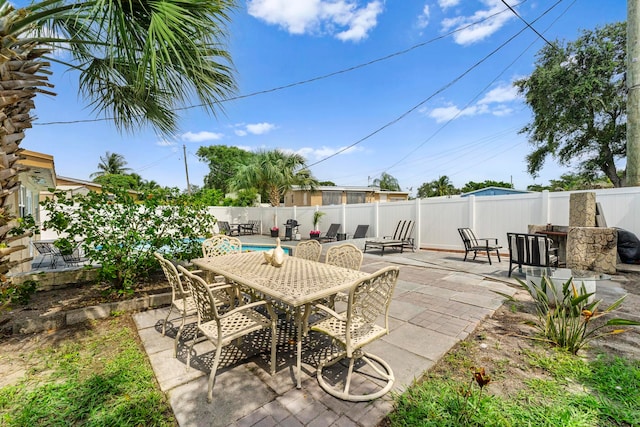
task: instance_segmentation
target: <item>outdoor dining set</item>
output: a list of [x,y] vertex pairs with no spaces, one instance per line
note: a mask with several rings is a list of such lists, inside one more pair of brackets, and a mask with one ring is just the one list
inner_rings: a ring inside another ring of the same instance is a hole
[[[395,383],[392,368],[382,359],[363,350],[363,347],[389,333],[388,312],[399,272],[399,267],[387,267],[370,274],[360,270],[363,258],[362,251],[351,243],[338,244],[327,249],[324,262],[320,261],[322,246],[317,240],[302,241],[295,247],[292,256],[285,256],[280,266],[267,262],[279,248],[279,243],[268,252],[243,251],[241,242],[236,236],[216,235],[203,242],[203,257],[192,260],[194,270],[175,264],[159,253],[155,254],[172,288],[172,302],[171,309],[162,323],[162,334],[166,333],[172,312],[176,310],[180,322],[175,336],[174,351],[176,358],[180,348],[188,347],[186,369],[190,367],[192,357],[197,357],[194,347],[196,343],[207,340],[216,348],[209,374],[207,400],[212,401],[216,375],[220,364],[224,347],[237,342],[243,337],[258,331],[267,330],[270,334],[269,357],[271,374],[275,374],[278,330],[278,322],[290,320],[295,331],[296,360],[295,379],[297,387],[301,389],[303,340],[309,333],[318,333],[328,338],[340,351],[331,351],[317,364],[317,376],[320,386],[331,395],[348,401],[365,401],[375,399],[387,393]],[[335,368],[343,366],[342,360],[348,361],[343,382],[334,382]],[[196,331],[183,341],[183,332],[189,322],[193,322]],[[357,375],[364,375],[365,381],[353,380]],[[324,374],[331,370],[331,378]]]

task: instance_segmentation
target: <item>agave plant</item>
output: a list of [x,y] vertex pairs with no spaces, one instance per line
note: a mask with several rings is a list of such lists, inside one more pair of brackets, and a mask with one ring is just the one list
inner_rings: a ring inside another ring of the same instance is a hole
[[544,338],[574,354],[584,347],[591,340],[609,335],[617,334],[627,331],[622,328],[614,328],[621,326],[639,326],[640,322],[619,318],[596,321],[601,318],[608,315],[620,306],[626,297],[626,294],[603,310],[599,309],[602,300],[593,299],[594,294],[586,291],[584,284],[577,286],[571,277],[560,286],[556,286],[548,277],[543,276],[539,285],[533,282],[528,285],[519,279],[517,279],[521,286],[527,290],[533,298],[536,305],[538,321],[533,324]]
[[19,244],[10,245],[28,234],[12,236],[8,233],[18,224],[7,207],[7,201],[19,188],[18,173],[25,169],[16,163],[20,158],[20,144],[33,120],[34,98],[39,94],[55,95],[48,77],[51,73],[50,64],[57,63],[79,75],[79,92],[97,114],[111,118],[119,130],[132,131],[148,125],[161,134],[169,135],[178,128],[176,111],[197,99],[209,111],[215,114],[220,105],[235,89],[230,58],[223,45],[228,14],[235,6],[234,0],[45,0],[17,9],[8,0],[0,0],[0,269],[1,285],[5,284],[4,274],[17,264],[8,261],[8,255],[25,247]]

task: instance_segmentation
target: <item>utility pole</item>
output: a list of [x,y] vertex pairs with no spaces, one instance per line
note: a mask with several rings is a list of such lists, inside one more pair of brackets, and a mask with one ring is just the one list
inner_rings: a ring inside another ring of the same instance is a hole
[[191,195],[191,189],[189,179],[188,169],[186,153],[186,147],[184,143],[183,145],[183,152],[185,168],[186,177],[187,187],[187,191],[188,195]]
[[627,85],[628,89],[627,104],[627,141],[626,152],[627,156],[626,175],[626,186],[640,186],[640,47],[638,38],[640,33],[640,10],[638,7],[638,0],[627,0]]

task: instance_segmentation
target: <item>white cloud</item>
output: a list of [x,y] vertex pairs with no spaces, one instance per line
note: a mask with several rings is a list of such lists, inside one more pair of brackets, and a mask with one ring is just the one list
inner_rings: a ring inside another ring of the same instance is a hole
[[475,105],[462,109],[452,104],[445,107],[440,107],[429,110],[422,108],[420,112],[435,120],[439,123],[465,116],[474,116],[484,114],[490,114],[500,117],[510,115],[514,110],[506,104],[519,99],[517,89],[512,83],[501,83],[490,91],[479,101]]
[[430,13],[430,9],[428,4],[425,4],[425,5],[422,12],[418,17],[418,28],[423,29],[427,27],[429,23]]
[[343,41],[358,41],[367,37],[369,32],[377,25],[377,16],[383,11],[383,3],[379,0],[370,1],[365,7],[360,6],[356,0],[247,0],[247,10],[250,15],[267,23],[280,26],[292,34],[313,34],[328,33]]
[[253,134],[258,135],[265,134],[276,128],[274,124],[263,122],[264,123],[248,124],[246,127],[246,131]]
[[247,131],[240,129],[234,131],[236,135],[242,137],[247,135],[248,133]]
[[513,101],[519,98],[518,91],[517,87],[512,84],[503,84],[491,90],[478,102],[479,104],[502,103],[506,102]]
[[173,141],[161,140],[157,142],[156,145],[165,147],[168,146],[172,146],[177,144],[177,143]]
[[445,9],[456,6],[459,4],[460,0],[439,0],[438,3],[441,9],[445,10]]
[[199,142],[221,140],[224,136],[224,134],[205,131],[195,133],[191,132],[187,132],[181,135],[181,140],[188,142]]
[[445,122],[453,119],[465,116],[473,116],[489,112],[488,106],[484,105],[479,105],[471,106],[461,110],[456,106],[451,105],[451,106],[436,108],[432,110],[428,113],[428,116],[436,120],[437,123]]
[[[453,35],[454,41],[461,45],[468,45],[483,40],[499,30],[510,20],[516,18],[513,14],[509,12],[505,5],[499,0],[482,0],[486,8],[477,11],[471,15],[467,16],[457,16],[453,18],[447,18],[442,21],[442,26],[444,31],[449,31],[453,29],[459,29],[466,27]],[[473,25],[469,25],[478,21],[483,21]],[[444,1],[444,3],[453,3],[450,1]]]
[[[304,147],[295,151],[295,153],[301,155],[307,159],[319,160],[334,154],[346,148],[345,146],[341,147],[335,148],[324,146],[318,148]],[[339,155],[349,154],[356,152],[363,151],[362,147],[356,146],[348,148],[344,151],[339,153]]]

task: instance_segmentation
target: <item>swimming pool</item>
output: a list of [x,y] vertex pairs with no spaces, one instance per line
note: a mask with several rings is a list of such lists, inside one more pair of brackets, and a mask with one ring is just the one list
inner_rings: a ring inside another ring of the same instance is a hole
[[[242,247],[242,251],[244,252],[263,251],[267,251],[272,249],[275,248],[275,245],[269,245],[243,244]],[[284,246],[281,246],[284,251],[286,255],[291,255],[292,249],[292,248]]]

